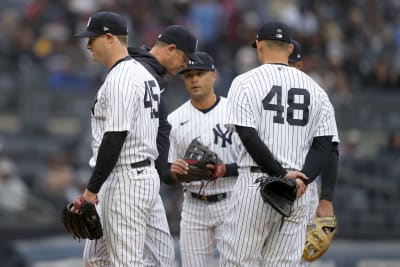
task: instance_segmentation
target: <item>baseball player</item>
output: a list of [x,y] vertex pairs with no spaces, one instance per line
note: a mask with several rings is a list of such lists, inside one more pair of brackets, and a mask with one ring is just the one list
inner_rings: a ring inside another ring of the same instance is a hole
[[[293,49],[290,31],[286,24],[278,22],[269,22],[262,26],[253,45],[257,50],[258,59],[262,65],[236,77],[233,81],[228,94],[228,122],[235,127],[244,146],[240,153],[238,162],[239,170],[239,177],[233,193],[233,207],[224,224],[224,233],[221,248],[221,266],[299,266],[305,242],[308,204],[310,196],[303,179],[308,183],[312,182],[320,172],[330,150],[332,137],[336,132],[333,108],[325,91],[306,74],[288,65],[288,58]],[[294,204],[292,215],[284,220],[283,225],[281,215],[262,199],[254,180],[263,175],[277,175],[296,180],[298,197]]]
[[[195,53],[197,45],[197,39],[184,27],[180,25],[171,25],[166,28],[158,37],[156,42],[150,50],[145,47],[129,47],[128,51],[131,56],[142,64],[154,77],[158,83],[162,93],[168,86],[167,82],[164,78],[166,74],[175,75],[181,70],[187,66],[188,59],[195,62],[199,60]],[[175,181],[171,177],[168,164],[169,136],[171,128],[167,120],[167,110],[163,97],[160,98],[159,117],[160,124],[157,139],[157,144],[159,156],[156,162],[156,167],[163,182],[167,184],[173,184]]]
[[169,162],[171,162],[171,172],[174,177],[185,174],[188,169],[188,163],[182,159],[187,148],[193,139],[197,138],[201,143],[207,146],[219,156],[225,164],[222,177],[212,181],[195,181],[187,183],[182,183],[184,190],[184,197],[180,227],[180,245],[183,267],[210,266],[215,250],[222,237],[222,224],[229,211],[231,195],[237,176],[237,167],[236,163],[238,152],[241,148],[241,143],[236,133],[225,127],[227,98],[216,96],[214,89],[214,85],[217,75],[213,60],[206,52],[196,52],[202,63],[190,61],[187,68],[182,71],[185,86],[191,98],[168,116],[168,120],[172,126],[170,137],[171,143],[169,155]]
[[165,212],[159,193],[160,183],[159,177],[153,163],[157,156],[156,137],[158,125],[158,107],[160,96],[160,90],[157,82],[149,72],[139,63],[130,57],[127,50],[127,23],[121,15],[111,12],[99,12],[89,18],[86,30],[75,37],[88,38],[87,48],[92,54],[93,60],[103,64],[107,67],[108,73],[96,96],[91,112],[92,118],[92,145],[93,155],[89,163],[94,170],[83,195],[84,199],[97,205],[103,227],[104,237],[98,241],[86,241],[84,252],[85,266],[171,266],[174,256],[173,243],[169,230]]
[[[317,195],[314,197],[317,197],[310,202],[315,203],[310,207],[314,207],[311,212],[311,219],[315,215],[318,217],[330,216],[334,216],[332,201],[334,189],[336,181],[338,169],[338,158],[339,156],[338,145],[340,141],[337,132],[332,139],[332,147],[328,159],[326,166],[322,170],[321,177],[321,197],[319,197],[319,203],[318,205],[318,192],[316,192]],[[297,40],[292,40],[293,47],[293,51],[289,58],[289,65],[301,70],[303,69],[303,56],[301,44]],[[312,183],[309,187],[313,185],[316,187],[316,183]]]
[[[319,194],[316,181],[308,185],[308,189],[310,192],[310,198],[308,215],[308,222],[311,222],[314,217],[315,216],[319,217],[334,216],[333,204],[332,203],[333,194],[337,176],[338,168],[338,159],[339,155],[338,146],[339,142],[338,133],[336,132],[333,136],[331,149],[326,163],[321,173],[321,197]],[[289,57],[289,65],[298,69],[303,70],[303,56],[301,44],[293,38],[291,42],[293,45],[293,51]],[[309,262],[303,260],[300,266],[309,266]]]

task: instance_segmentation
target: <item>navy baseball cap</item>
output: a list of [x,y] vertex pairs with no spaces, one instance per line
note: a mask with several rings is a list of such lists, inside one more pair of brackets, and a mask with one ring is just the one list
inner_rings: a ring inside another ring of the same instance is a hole
[[181,74],[189,70],[196,70],[211,71],[215,71],[215,67],[213,58],[208,54],[209,53],[198,51],[200,52],[196,52],[195,54],[201,61],[202,62],[189,60],[187,67],[179,72]]
[[302,60],[302,48],[301,44],[297,41],[293,39],[292,39],[291,43],[292,43],[294,48],[293,51],[289,57],[289,62],[297,62]]
[[[256,37],[256,40],[276,40],[284,42],[291,43],[291,32],[288,26],[285,24],[281,22],[268,22],[261,27]],[[256,49],[256,42],[253,42],[252,47]]]
[[180,25],[170,25],[158,36],[158,40],[167,44],[175,44],[176,47],[184,52],[191,60],[196,61],[201,61],[195,54],[197,47],[198,42],[195,36],[194,36],[184,27]]
[[107,12],[103,11],[95,14],[89,18],[87,23],[86,30],[80,33],[73,35],[79,38],[92,37],[105,34],[110,33],[114,35],[128,35],[127,24],[126,20],[120,15],[116,13],[112,12]]

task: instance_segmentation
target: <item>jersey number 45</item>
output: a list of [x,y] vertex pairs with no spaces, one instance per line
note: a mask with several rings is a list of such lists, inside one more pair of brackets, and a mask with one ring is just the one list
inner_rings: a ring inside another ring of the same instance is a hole
[[[309,119],[309,115],[310,95],[308,91],[304,89],[298,88],[292,88],[288,90],[286,120],[290,125],[304,126],[308,123]],[[266,96],[262,102],[264,110],[268,110],[275,111],[276,115],[272,118],[274,123],[284,124],[284,119],[283,115],[284,113],[285,107],[282,102],[282,87],[280,86],[274,85]],[[300,103],[295,102],[295,100],[302,100],[302,102]],[[272,100],[276,97],[276,101]]]
[[145,88],[144,103],[144,107],[146,108],[150,108],[151,110],[151,118],[158,118],[159,116],[159,107],[160,95],[158,94],[154,94],[152,89],[156,87],[156,82],[153,80],[148,80],[150,81],[145,81]]

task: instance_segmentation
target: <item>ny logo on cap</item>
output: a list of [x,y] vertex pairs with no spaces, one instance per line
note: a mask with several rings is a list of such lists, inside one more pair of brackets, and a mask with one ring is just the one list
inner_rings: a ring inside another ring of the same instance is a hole
[[194,65],[196,62],[192,60],[189,60],[188,63],[190,65]]
[[105,26],[103,26],[103,30],[105,31],[109,31],[109,28]]
[[283,38],[282,31],[283,30],[279,28],[275,31],[277,31],[276,36],[275,34],[276,38],[280,39]]

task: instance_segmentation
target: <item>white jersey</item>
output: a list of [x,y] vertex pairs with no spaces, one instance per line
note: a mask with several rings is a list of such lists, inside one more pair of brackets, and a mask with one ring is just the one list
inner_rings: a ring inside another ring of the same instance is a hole
[[116,165],[124,165],[140,161],[148,158],[154,161],[158,156],[156,141],[157,132],[159,123],[158,118],[158,108],[160,96],[160,90],[158,84],[151,74],[136,60],[130,58],[116,64],[109,72],[104,82],[98,92],[92,110],[92,145],[93,155],[89,163],[90,167],[95,167],[98,150],[105,132],[120,131],[128,131],[128,133]]
[[[158,110],[160,95],[159,85],[150,73],[137,61],[128,57],[115,64],[109,72],[104,82],[98,92],[92,110],[92,142],[93,156],[90,161],[90,166],[95,166],[98,152],[104,133],[116,131],[124,131],[128,132],[115,167],[103,184],[98,194],[99,204],[95,206],[100,216],[104,232],[104,237],[98,240],[86,240],[84,255],[85,266],[171,266],[174,255],[173,246],[173,240],[170,234],[165,210],[159,193],[160,179],[154,165],[154,161],[158,155],[156,143],[156,138],[159,124],[158,115]],[[129,164],[147,159],[152,160],[149,166],[133,167]]]
[[[202,144],[207,146],[219,156],[225,164],[236,163],[238,153],[242,147],[241,142],[237,134],[231,129],[225,128],[226,120],[226,108],[227,102],[226,98],[220,97],[219,101],[212,109],[205,113],[197,109],[192,105],[190,100],[184,103],[168,116],[168,120],[172,127],[170,135],[170,148],[168,162],[172,162],[183,157],[187,148],[193,139],[197,138]],[[222,179],[218,179],[214,182],[210,182],[201,190],[204,190],[204,195],[209,195],[232,191],[233,186],[237,177],[225,177]],[[190,191],[194,192],[198,192],[201,186],[201,181],[184,183],[184,187]]]
[[[280,64],[264,64],[235,78],[231,86],[228,96],[228,118],[229,124],[251,127],[257,130],[260,137],[273,154],[275,158],[284,168],[301,170],[314,137],[319,136],[337,136],[337,129],[334,117],[334,110],[325,91],[305,73],[294,68]],[[238,163],[239,167],[257,166],[247,151],[243,148],[240,154]]]

